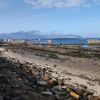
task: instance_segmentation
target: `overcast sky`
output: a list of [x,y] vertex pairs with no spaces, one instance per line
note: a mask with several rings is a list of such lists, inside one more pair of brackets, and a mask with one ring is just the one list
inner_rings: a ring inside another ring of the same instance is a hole
[[100,0],[0,0],[0,33],[5,32],[9,33],[10,32],[15,32],[23,30],[23,31],[38,30],[42,32],[49,32],[56,31],[67,34],[69,33],[74,34],[80,35],[86,37],[100,37]]

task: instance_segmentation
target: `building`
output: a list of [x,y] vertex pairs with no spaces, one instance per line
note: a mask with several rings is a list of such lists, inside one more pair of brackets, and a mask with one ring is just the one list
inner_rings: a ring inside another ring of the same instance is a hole
[[52,45],[53,43],[51,39],[48,39],[48,45]]
[[88,45],[100,45],[100,40],[94,39],[89,39],[88,41]]
[[21,44],[26,43],[26,41],[22,39],[8,39],[4,41],[12,44]]

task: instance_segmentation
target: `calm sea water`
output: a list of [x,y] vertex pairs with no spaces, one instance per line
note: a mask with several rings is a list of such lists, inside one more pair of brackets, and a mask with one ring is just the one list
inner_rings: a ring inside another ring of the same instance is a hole
[[58,44],[87,44],[87,39],[55,39],[54,38],[53,43]]
[[[66,39],[52,39],[53,43],[56,44],[87,44],[87,39],[83,39],[77,38],[79,39],[73,39],[70,38]],[[47,43],[48,39],[42,39],[38,40],[33,40],[33,42],[40,43]]]
[[[88,46],[87,43],[88,43],[87,40],[89,39],[83,38],[73,38],[75,39],[71,38],[66,38],[68,39],[64,38],[66,39],[52,39],[53,43],[58,45],[63,44],[81,44],[83,47],[88,48],[88,47],[97,48],[99,47],[100,49],[100,46]],[[32,40],[33,43],[42,43],[46,44],[48,40],[49,39],[35,39],[37,40]]]

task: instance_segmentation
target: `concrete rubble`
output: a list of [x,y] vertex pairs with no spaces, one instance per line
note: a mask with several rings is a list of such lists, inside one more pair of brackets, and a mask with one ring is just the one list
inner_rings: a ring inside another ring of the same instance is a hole
[[[55,73],[52,69],[48,68],[38,68],[35,64],[34,66],[31,64],[27,62],[23,64],[18,61],[13,60],[15,59],[9,59],[2,57],[0,57],[0,100],[100,100],[100,98],[98,97],[94,97],[94,93],[87,88],[88,87],[81,84],[75,83],[77,84],[67,84],[65,79],[59,79],[59,74],[58,76],[56,71]],[[66,81],[70,81],[70,78],[69,80]]]

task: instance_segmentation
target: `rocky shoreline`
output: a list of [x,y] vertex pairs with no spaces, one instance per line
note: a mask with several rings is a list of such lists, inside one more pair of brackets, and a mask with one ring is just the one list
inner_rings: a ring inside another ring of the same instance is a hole
[[[53,74],[57,74],[52,69],[48,68],[38,68],[35,64],[34,66],[30,63],[29,62],[23,63],[19,63],[21,62],[17,60],[17,62],[13,57],[12,59],[4,57],[0,57],[0,100],[99,100],[99,98],[93,96],[93,92],[89,91],[87,87],[81,84],[70,84],[66,83],[64,79],[59,79],[59,77],[52,77]],[[68,81],[70,81],[70,77],[69,79],[65,79]]]

